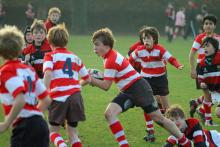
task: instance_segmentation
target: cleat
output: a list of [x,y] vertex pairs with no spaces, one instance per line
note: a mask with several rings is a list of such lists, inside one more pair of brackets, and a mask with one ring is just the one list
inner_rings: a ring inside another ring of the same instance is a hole
[[197,105],[195,100],[190,100],[189,104],[190,106],[190,112],[189,112],[191,117],[194,117],[195,111],[196,113]]
[[154,133],[151,133],[147,131],[147,133],[144,137],[143,139],[146,141],[153,142],[154,142],[156,138],[155,139]]
[[214,123],[213,120],[207,120],[209,121],[205,121],[205,126],[218,126],[218,124]]

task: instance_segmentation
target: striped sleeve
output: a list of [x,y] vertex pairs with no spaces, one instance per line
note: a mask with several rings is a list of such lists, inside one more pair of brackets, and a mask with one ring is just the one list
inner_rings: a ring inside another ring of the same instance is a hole
[[192,46],[191,50],[195,51],[199,51],[198,50],[201,46],[202,41],[202,37],[201,36],[197,36],[194,41]]
[[[19,93],[27,91],[26,90],[24,83],[21,79],[22,78],[20,78],[16,76],[12,76],[5,81],[6,85],[5,83],[6,88],[13,97],[15,98]],[[11,74],[7,75],[7,76],[11,76],[9,75]]]
[[43,70],[44,74],[47,70],[53,70],[53,61],[52,54],[51,53],[47,53],[44,57]]
[[36,84],[36,89],[35,93],[36,91],[36,96],[40,99],[44,99],[48,94],[47,90],[41,79],[37,79]]

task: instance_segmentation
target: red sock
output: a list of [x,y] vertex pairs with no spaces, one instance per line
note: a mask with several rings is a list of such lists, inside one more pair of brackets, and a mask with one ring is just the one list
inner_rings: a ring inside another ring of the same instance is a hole
[[76,142],[72,144],[72,147],[82,147],[82,146],[81,142]]
[[120,146],[121,147],[129,147],[129,145],[126,139],[123,128],[120,122],[118,121],[115,122],[109,126],[116,139]]
[[191,147],[191,143],[185,136],[184,134],[182,137],[178,139],[180,145],[184,147]]
[[53,144],[57,147],[67,147],[67,146],[64,141],[64,140],[59,133],[53,132],[51,133],[50,134],[50,139]]
[[211,114],[211,110],[212,102],[208,102],[204,100],[203,102],[203,106],[205,111],[205,120],[208,121],[212,119]]
[[146,123],[146,128],[147,132],[152,133],[154,133],[154,128],[153,121],[150,116],[146,113],[144,111],[144,116]]

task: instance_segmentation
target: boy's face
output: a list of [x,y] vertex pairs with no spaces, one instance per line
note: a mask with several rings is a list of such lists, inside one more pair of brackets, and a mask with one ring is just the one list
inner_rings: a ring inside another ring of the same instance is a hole
[[35,42],[36,43],[42,43],[46,37],[46,33],[44,29],[34,29],[33,32],[33,39]]
[[205,56],[209,56],[214,54],[215,53],[215,49],[212,44],[208,42],[209,43],[205,43],[204,46],[204,48]]
[[204,21],[203,28],[206,33],[213,33],[216,27],[216,25],[211,21],[207,19]]
[[33,41],[33,36],[31,32],[29,32],[25,34],[25,39],[27,42],[25,43],[32,43]]
[[54,12],[52,13],[51,13],[49,17],[50,21],[54,24],[57,24],[60,18],[60,14],[55,12]]
[[153,42],[153,37],[151,35],[143,33],[142,38],[143,44],[144,44],[146,48],[151,49],[153,48],[154,40]]
[[172,120],[180,130],[183,130],[186,125],[185,119],[180,117],[173,117],[169,119]]
[[109,47],[105,45],[98,39],[96,39],[93,44],[94,44],[94,50],[93,51],[99,56],[104,56],[108,48]]

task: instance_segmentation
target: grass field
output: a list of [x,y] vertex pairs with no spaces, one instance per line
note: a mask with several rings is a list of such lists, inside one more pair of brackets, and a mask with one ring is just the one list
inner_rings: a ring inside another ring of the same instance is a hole
[[[115,97],[118,92],[118,90],[115,85],[107,92],[101,90],[97,88],[93,88],[88,86],[83,88],[82,93],[83,94],[86,111],[87,120],[79,124],[79,133],[84,147],[117,147],[118,145],[114,140],[114,136],[111,134],[103,114],[108,103]],[[170,93],[169,98],[170,104],[180,104],[184,108],[188,115],[189,106],[188,103],[190,99],[199,96],[202,92],[195,89],[194,80],[190,79],[188,59],[189,50],[192,44],[192,38],[186,41],[181,39],[174,40],[172,44],[166,42],[165,38],[161,38],[159,42],[165,46],[170,52],[174,56],[184,65],[184,69],[181,72],[174,67],[168,64],[168,74]],[[139,108],[135,108],[129,110],[123,114],[121,114],[119,118],[124,127],[126,135],[131,147],[146,147],[150,146],[153,147],[157,147],[162,146],[168,134],[165,130],[155,125],[156,129],[156,143],[148,143],[143,140],[143,136],[145,135],[145,124],[143,115],[143,111]],[[103,69],[102,64],[102,59],[97,57],[93,52],[93,47],[91,42],[91,38],[87,36],[72,36],[69,45],[69,49],[73,50],[85,63],[86,67],[91,68]],[[122,55],[126,55],[130,45],[135,42],[139,38],[136,36],[116,36],[116,42],[115,47]],[[0,147],[5,147],[9,146],[10,129],[8,132],[0,135]],[[220,124],[220,119],[216,118],[213,112],[214,121]],[[219,127],[211,127],[207,129],[216,129],[220,131]],[[0,120],[3,120],[2,112],[0,112]],[[63,129],[62,133],[66,139],[67,138]],[[214,107],[213,110],[214,113]]]

